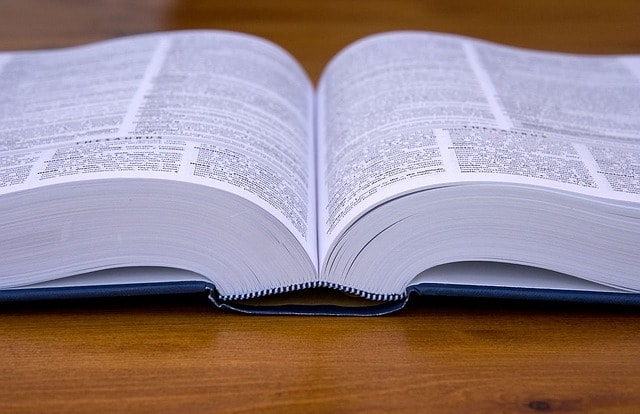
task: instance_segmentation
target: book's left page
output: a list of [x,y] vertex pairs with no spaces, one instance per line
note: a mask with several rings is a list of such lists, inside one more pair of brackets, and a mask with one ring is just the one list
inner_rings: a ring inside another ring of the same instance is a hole
[[18,287],[101,269],[135,266],[160,266],[184,269],[208,277],[226,296],[237,298],[314,281],[317,264],[313,143],[313,95],[311,83],[299,64],[287,52],[267,41],[247,35],[213,31],[190,31],[135,36],[61,50],[0,53],[0,111],[0,198],[2,205],[0,244],[4,256],[0,264],[0,288]]

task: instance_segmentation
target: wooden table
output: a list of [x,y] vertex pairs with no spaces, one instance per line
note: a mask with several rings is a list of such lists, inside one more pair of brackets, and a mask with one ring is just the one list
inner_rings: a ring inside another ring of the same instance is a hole
[[[640,412],[640,310],[631,308],[457,300],[419,301],[396,315],[375,318],[255,317],[226,313],[214,309],[201,297],[129,299],[28,304],[0,306],[0,412],[76,411],[81,412],[215,412],[219,411],[330,412],[430,411],[435,412]],[[76,44],[133,33],[182,28],[220,28],[249,32],[271,39],[291,51],[315,80],[330,57],[346,44],[369,33],[395,29],[419,29],[455,32],[521,46],[564,51],[604,53],[640,53],[640,1],[605,1],[403,1],[393,0],[304,2],[293,0],[199,2],[194,0],[174,1],[15,1],[0,1],[0,49],[44,48]]]

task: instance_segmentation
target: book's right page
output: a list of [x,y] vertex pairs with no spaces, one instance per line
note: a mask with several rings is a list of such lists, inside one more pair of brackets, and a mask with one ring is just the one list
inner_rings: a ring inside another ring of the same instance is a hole
[[[370,36],[348,47],[334,59],[323,74],[318,91],[319,240],[320,259],[327,277],[338,273],[336,283],[351,285],[349,271],[357,272],[357,258],[344,259],[346,239],[355,222],[368,220],[369,234],[360,225],[360,239],[375,245],[383,232],[414,214],[421,201],[416,199],[411,214],[397,213],[388,204],[430,190],[474,185],[468,194],[452,191],[442,200],[475,198],[478,209],[497,211],[504,207],[504,222],[522,221],[525,228],[536,228],[536,211],[551,211],[544,206],[532,213],[519,212],[522,206],[538,204],[575,207],[583,224],[575,223],[587,233],[616,234],[614,221],[589,226],[602,218],[592,212],[601,209],[607,217],[631,216],[637,228],[640,195],[640,56],[584,56],[524,50],[454,35],[412,32],[397,32]],[[458,260],[495,260],[537,266],[537,261],[506,256],[507,246],[500,257],[468,250],[463,255],[441,255],[429,265],[436,265]],[[401,292],[412,272],[421,272],[423,263],[403,270],[404,274],[386,285],[380,293]],[[556,264],[554,270],[570,270],[574,259],[551,258]],[[353,247],[355,256],[363,256],[369,245]],[[471,209],[461,213],[460,217],[485,214]],[[621,246],[638,237],[633,229]],[[554,255],[543,247],[534,256]],[[628,282],[618,279],[610,284],[624,286]],[[527,249],[537,250],[538,238]],[[389,244],[388,249],[400,250],[400,245]],[[615,259],[625,261],[630,251]],[[380,210],[389,210],[387,221]],[[371,285],[363,288],[364,292],[376,289]],[[497,234],[494,240],[508,240]],[[515,200],[510,209],[504,206]]]

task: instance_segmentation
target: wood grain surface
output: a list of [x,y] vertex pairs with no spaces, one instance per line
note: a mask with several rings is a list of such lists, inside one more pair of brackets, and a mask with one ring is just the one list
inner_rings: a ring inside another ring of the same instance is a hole
[[[421,300],[396,315],[375,318],[263,317],[237,315],[213,309],[202,297],[188,296],[0,305],[0,412],[434,412],[441,413],[490,412],[523,413],[544,412],[640,412],[640,311],[635,308],[471,300]],[[640,53],[640,1],[504,1],[339,1],[307,2],[290,0],[246,1],[62,1],[4,1],[0,1],[0,49],[9,50],[67,46],[133,33],[186,28],[213,28],[250,32],[277,42],[298,58],[315,81],[330,58],[349,42],[371,33],[400,28],[454,32],[525,47],[587,53]]]

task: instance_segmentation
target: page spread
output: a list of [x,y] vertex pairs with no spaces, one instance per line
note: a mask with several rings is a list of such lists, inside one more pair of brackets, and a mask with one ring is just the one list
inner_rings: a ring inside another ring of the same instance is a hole
[[[0,196],[2,200],[0,243],[5,257],[0,263],[0,289],[34,286],[64,286],[105,280],[100,270],[137,267],[146,271],[139,277],[127,270],[117,281],[150,282],[152,266],[183,270],[158,272],[158,282],[183,281],[196,274],[215,285],[222,300],[235,300],[311,287],[331,287],[378,301],[404,298],[409,285],[447,281],[541,288],[554,272],[577,277],[585,282],[559,282],[548,287],[603,286],[602,291],[640,291],[638,246],[640,228],[640,56],[585,56],[524,50],[454,35],[417,32],[396,32],[370,36],[344,49],[326,66],[316,93],[300,64],[280,47],[252,36],[218,31],[188,31],[140,35],[67,49],[0,53],[0,108]],[[546,273],[504,283],[509,276],[468,277],[469,265],[443,268],[448,264],[492,262],[544,269]],[[91,278],[66,278],[91,272]]]

